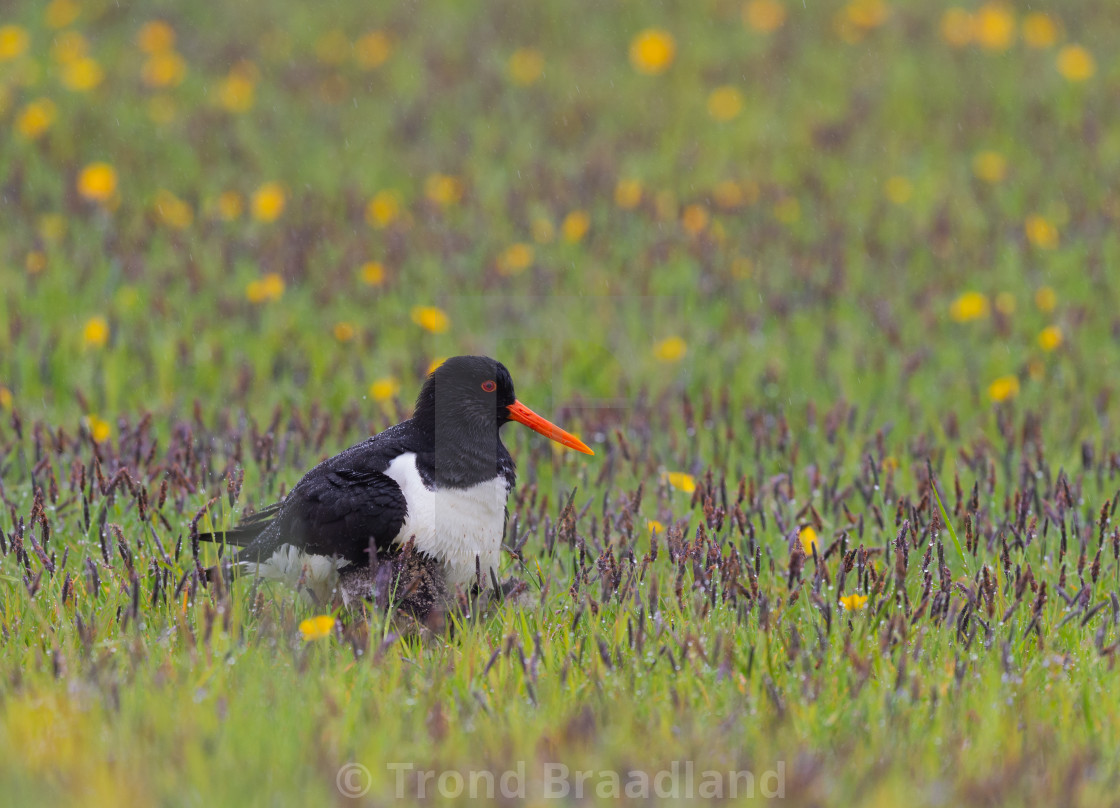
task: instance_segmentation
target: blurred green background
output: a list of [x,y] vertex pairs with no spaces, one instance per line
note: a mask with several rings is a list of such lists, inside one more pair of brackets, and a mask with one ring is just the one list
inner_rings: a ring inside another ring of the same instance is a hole
[[[1018,394],[1035,406],[1060,394],[1066,431],[1093,416],[1096,389],[1118,357],[1115,302],[1117,166],[1115,31],[1101,3],[1073,2],[1055,8],[1005,4],[709,2],[318,4],[55,2],[8,5],[0,45],[3,211],[0,383],[27,412],[66,419],[232,404],[266,412],[275,402],[315,399],[332,408],[399,389],[406,405],[431,361],[453,353],[493,352],[537,395],[625,398],[642,389],[725,387],[786,405],[842,396],[926,425],[950,408],[965,421],[989,412],[992,381],[1015,376]],[[438,307],[434,322],[421,322],[419,307]]]

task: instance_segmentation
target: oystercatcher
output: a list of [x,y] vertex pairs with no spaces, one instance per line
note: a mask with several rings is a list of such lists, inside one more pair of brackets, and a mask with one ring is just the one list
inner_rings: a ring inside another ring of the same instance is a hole
[[505,524],[507,497],[515,482],[515,463],[500,439],[499,428],[514,420],[563,445],[588,454],[594,454],[582,441],[542,418],[516,399],[511,375],[502,363],[484,356],[461,356],[448,359],[428,376],[418,396],[412,417],[320,463],[308,472],[281,502],[270,505],[229,530],[200,536],[202,540],[226,543],[241,547],[233,562],[265,578],[283,581],[325,602],[337,588],[340,570],[355,571],[371,564],[371,552],[382,558],[398,552],[405,543],[439,567],[447,587],[487,586],[497,570]]

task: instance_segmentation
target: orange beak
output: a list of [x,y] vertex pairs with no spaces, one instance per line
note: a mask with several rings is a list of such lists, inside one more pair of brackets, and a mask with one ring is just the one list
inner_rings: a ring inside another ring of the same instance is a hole
[[519,401],[516,401],[507,408],[510,419],[514,420],[547,437],[565,446],[590,455],[595,453],[575,436],[563,430],[534,412]]

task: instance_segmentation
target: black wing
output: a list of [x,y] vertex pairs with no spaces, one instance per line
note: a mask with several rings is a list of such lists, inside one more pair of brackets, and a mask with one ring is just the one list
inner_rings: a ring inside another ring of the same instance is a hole
[[[284,544],[294,545],[306,553],[340,557],[355,563],[369,563],[368,549],[372,543],[380,551],[389,550],[400,530],[407,513],[405,498],[396,482],[381,472],[352,468],[320,468],[307,475],[275,509],[273,517],[242,550],[238,557],[239,561],[263,561]],[[230,532],[240,539],[240,525]],[[250,533],[260,522],[254,522],[244,533]]]
[[284,500],[248,517],[240,524],[226,532],[200,535],[201,540],[223,542],[242,547],[237,560],[257,561],[266,559],[284,544],[292,544],[305,552],[345,558],[354,563],[368,563],[368,551],[371,543],[380,551],[388,551],[400,531],[407,513],[407,505],[401,489],[393,479],[384,474],[392,459],[405,452],[420,452],[424,446],[423,436],[417,434],[411,421],[405,421],[322,462],[303,477]]

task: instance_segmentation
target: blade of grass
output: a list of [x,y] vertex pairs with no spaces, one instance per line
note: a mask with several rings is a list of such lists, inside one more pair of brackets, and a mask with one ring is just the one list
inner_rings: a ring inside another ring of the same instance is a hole
[[960,559],[965,572],[969,574],[969,569],[966,555],[963,550],[958,536],[950,520],[947,512],[939,493],[935,478],[932,472],[932,466],[927,462],[930,472],[930,484],[945,526],[948,531],[954,546]]

